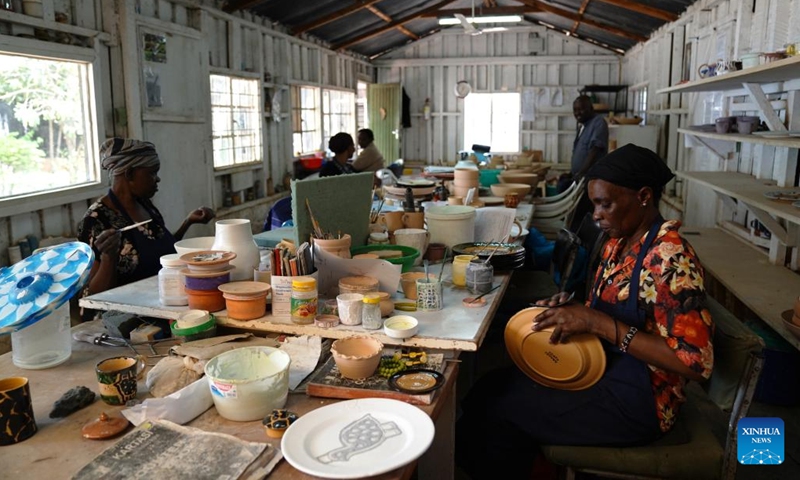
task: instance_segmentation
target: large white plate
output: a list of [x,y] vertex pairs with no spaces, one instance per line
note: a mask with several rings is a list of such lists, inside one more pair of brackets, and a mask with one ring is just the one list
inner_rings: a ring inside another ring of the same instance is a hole
[[281,449],[284,457],[292,466],[305,473],[325,478],[348,479],[376,475],[390,471],[414,461],[426,451],[433,440],[435,429],[432,421],[426,413],[416,407],[397,400],[373,398],[344,401],[314,410],[302,416],[287,429],[281,441]]

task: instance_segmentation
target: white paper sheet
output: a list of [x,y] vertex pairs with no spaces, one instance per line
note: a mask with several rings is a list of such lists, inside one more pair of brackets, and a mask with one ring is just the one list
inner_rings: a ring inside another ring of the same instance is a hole
[[475,242],[498,242],[510,235],[517,212],[516,209],[501,207],[484,207],[476,210],[475,229]]
[[522,90],[521,101],[521,116],[522,121],[536,121],[536,103],[535,92],[533,88],[526,88]]
[[165,397],[159,398],[148,398],[142,403],[133,407],[122,410],[122,414],[132,423],[137,426],[146,420],[164,419],[180,425],[186,424],[207,410],[213,405],[213,401],[207,379],[204,377]]
[[398,290],[402,266],[393,264],[387,261],[378,259],[344,259],[315,247],[315,265],[319,273],[318,292],[321,297],[334,298],[338,295],[338,281],[343,277],[361,275],[371,276],[379,280],[379,290],[392,293]]
[[297,337],[288,337],[286,341],[281,345],[280,349],[290,355],[291,360],[289,372],[289,389],[294,390],[316,367],[321,354],[321,337],[304,335]]

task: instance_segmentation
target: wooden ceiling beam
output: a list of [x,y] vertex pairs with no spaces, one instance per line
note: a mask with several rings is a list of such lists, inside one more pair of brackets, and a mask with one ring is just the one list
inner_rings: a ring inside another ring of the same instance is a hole
[[370,31],[346,41],[340,43],[334,46],[333,49],[337,50],[346,48],[379,35],[387,31],[391,30],[408,22],[422,17],[430,13],[438,11],[443,7],[454,2],[456,0],[444,0],[422,10],[391,22],[374,30]]
[[[511,6],[504,6],[506,7],[483,8],[475,11],[476,15],[485,16],[516,15],[522,15],[526,13],[533,13],[541,11],[537,8],[528,6],[515,7]],[[424,15],[425,18],[438,18],[451,17],[456,14],[460,14],[467,17],[471,16],[473,12],[470,8],[462,8],[460,9],[452,9],[442,10]]]
[[678,19],[679,15],[670,12],[646,5],[636,1],[630,0],[598,0],[598,1],[616,6],[651,17],[663,20],[667,22],[671,22]]
[[[585,11],[588,5],[591,0],[583,0],[583,1],[579,10],[578,13],[581,19],[582,19]],[[571,30],[570,29],[570,34],[573,35],[575,34],[580,24],[580,20],[576,21],[575,21],[573,26]]]
[[[376,7],[372,6],[368,6],[367,8],[370,12],[374,14],[386,22],[390,22],[394,20]],[[399,25],[395,28],[407,36],[417,41],[420,37],[402,25]]]
[[333,22],[358,11],[369,7],[382,0],[364,0],[339,10],[323,18],[304,24],[293,29],[294,35],[299,35],[308,31],[313,30],[329,23]]
[[572,21],[581,21],[581,23],[603,30],[616,36],[630,39],[639,42],[647,41],[647,37],[637,34],[606,24],[585,18],[581,19],[577,12],[566,10],[535,0],[515,0],[526,5],[537,7],[543,12],[550,13]]
[[265,3],[265,0],[228,0],[223,6],[223,11],[229,13],[244,9],[250,8],[256,6],[261,3]]

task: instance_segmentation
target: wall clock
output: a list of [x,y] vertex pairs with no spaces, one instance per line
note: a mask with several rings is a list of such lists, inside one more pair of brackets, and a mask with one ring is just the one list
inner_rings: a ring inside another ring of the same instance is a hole
[[471,88],[470,84],[466,81],[463,80],[456,83],[454,90],[455,96],[459,98],[464,98],[471,92]]

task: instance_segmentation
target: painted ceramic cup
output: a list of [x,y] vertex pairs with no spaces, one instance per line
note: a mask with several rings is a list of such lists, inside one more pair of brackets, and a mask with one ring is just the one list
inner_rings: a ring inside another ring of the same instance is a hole
[[0,445],[11,445],[28,439],[37,432],[37,426],[35,421],[28,379],[24,377],[8,377],[0,380],[0,427]]
[[516,208],[519,204],[519,197],[517,193],[509,193],[505,195],[504,200],[504,206],[507,208]]
[[130,400],[136,398],[137,392],[137,380],[141,375],[146,365],[144,357],[121,356],[106,359],[98,363],[96,367],[96,373],[99,385],[101,400],[110,405],[124,405]]
[[343,325],[357,325],[361,324],[362,318],[363,298],[364,294],[354,293],[345,293],[337,296],[338,313],[340,321]]
[[437,311],[443,309],[443,295],[441,282],[429,278],[426,282],[425,278],[416,280],[417,292],[417,296],[416,303],[418,311]]
[[425,220],[424,212],[408,212],[403,214],[402,218],[403,224],[405,229],[423,229]]

